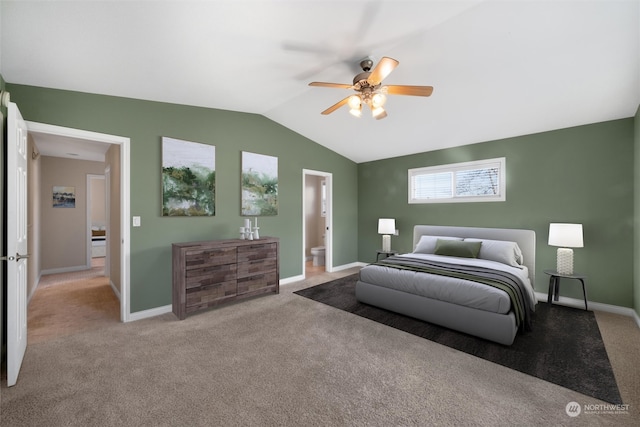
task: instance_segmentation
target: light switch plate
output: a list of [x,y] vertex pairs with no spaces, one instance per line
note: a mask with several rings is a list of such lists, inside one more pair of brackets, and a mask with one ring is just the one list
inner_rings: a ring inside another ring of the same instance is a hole
[[139,216],[133,216],[133,227],[140,227],[141,225],[141,217]]

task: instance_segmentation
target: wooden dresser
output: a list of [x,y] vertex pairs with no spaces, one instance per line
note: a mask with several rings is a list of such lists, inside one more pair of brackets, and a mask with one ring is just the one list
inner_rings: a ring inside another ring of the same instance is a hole
[[181,321],[190,313],[228,302],[267,293],[279,293],[279,238],[266,237],[258,240],[248,240],[234,239],[178,243],[172,244],[173,296],[173,312]]

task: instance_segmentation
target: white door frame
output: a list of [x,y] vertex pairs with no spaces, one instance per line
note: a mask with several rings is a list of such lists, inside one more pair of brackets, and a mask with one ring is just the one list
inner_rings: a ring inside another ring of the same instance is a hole
[[[87,196],[86,211],[86,217],[87,231],[86,229],[87,238],[86,236],[87,243],[86,264],[87,268],[91,268],[92,262],[92,210],[93,200],[95,196],[92,191],[92,181],[100,179],[106,181],[106,175],[90,174],[86,174],[86,192]],[[105,207],[105,211],[109,207],[106,203],[106,183],[105,186]],[[105,265],[105,275],[109,272]],[[105,225],[109,224],[108,221],[105,217]],[[108,257],[108,253],[107,251],[106,257]]]
[[[109,239],[111,215],[111,167],[109,164],[105,169],[105,208],[105,228],[107,237],[105,243],[106,244],[105,249],[106,252],[105,257],[105,273],[110,272],[111,260],[111,239]],[[118,296],[118,298],[121,298],[121,292],[116,289],[110,277],[110,283],[114,291]]]
[[333,248],[332,244],[333,240],[332,233],[333,233],[332,220],[333,215],[332,190],[332,173],[307,169],[303,169],[302,186],[302,255],[302,268],[303,276],[305,276],[305,262],[306,234],[306,199],[305,182],[307,176],[318,176],[323,177],[326,181],[327,197],[327,201],[325,223],[325,269],[328,273],[333,271],[333,265],[332,256]]
[[121,313],[120,318],[123,323],[131,320],[130,301],[130,206],[130,138],[52,125],[26,121],[29,131],[67,137],[120,145],[120,198],[121,208],[120,212],[121,220],[121,234],[120,257],[121,272],[120,281],[121,285],[120,298]]

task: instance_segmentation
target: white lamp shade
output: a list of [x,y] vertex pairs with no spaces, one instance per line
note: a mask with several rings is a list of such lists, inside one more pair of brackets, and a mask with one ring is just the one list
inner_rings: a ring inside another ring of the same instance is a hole
[[387,218],[380,218],[378,222],[378,233],[381,234],[395,234],[395,219]]
[[551,223],[549,229],[549,235],[548,244],[552,246],[571,248],[580,248],[584,246],[583,241],[583,231],[582,224],[558,223]]
[[351,109],[360,109],[361,107],[361,98],[357,95],[351,95],[348,99],[347,103]]

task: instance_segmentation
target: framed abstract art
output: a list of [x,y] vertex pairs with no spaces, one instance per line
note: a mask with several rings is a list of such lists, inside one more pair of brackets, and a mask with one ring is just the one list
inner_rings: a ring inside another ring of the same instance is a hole
[[162,137],[162,216],[215,216],[215,146],[200,143],[181,140],[167,137]]
[[248,152],[242,152],[241,195],[241,216],[273,216],[278,214],[278,158],[276,157]]

